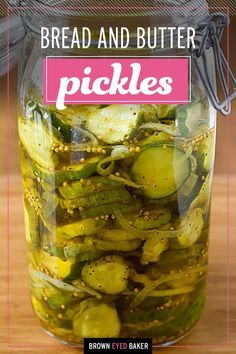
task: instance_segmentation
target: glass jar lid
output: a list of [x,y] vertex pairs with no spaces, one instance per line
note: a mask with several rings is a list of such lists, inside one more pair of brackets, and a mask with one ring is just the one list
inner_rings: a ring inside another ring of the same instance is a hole
[[[228,24],[228,18],[226,15],[217,13],[209,16],[208,6],[206,0],[99,0],[80,0],[78,6],[78,1],[74,0],[8,0],[12,14],[12,12],[21,16],[26,27],[32,31],[39,34],[42,26],[46,23],[48,27],[54,26],[59,23],[59,26],[88,26],[92,29],[96,30],[99,26],[119,25],[126,26],[131,29],[137,26],[154,25],[158,24],[167,26],[170,24],[177,26],[190,26],[197,29],[197,35],[198,47],[190,50],[193,59],[197,68],[198,73],[205,88],[214,107],[225,115],[230,114],[230,103],[236,96],[236,80],[220,46],[223,30]],[[217,89],[214,88],[211,77],[208,72],[206,63],[207,59],[207,51],[212,48],[214,50],[216,69],[220,84],[223,90],[224,96],[223,100],[219,100]],[[232,89],[230,93],[228,82],[231,81]]]

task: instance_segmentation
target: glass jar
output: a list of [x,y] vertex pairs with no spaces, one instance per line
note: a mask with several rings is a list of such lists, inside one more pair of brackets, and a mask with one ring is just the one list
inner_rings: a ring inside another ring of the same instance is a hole
[[[39,31],[41,24],[92,26],[95,32],[102,23],[129,27],[165,24],[172,25],[187,24],[196,25],[207,13],[196,7],[183,16],[179,1],[176,9],[170,8],[160,15],[160,9],[144,10],[126,8],[126,15],[123,10],[109,8],[106,15],[103,8],[96,9],[87,1],[88,8],[75,11],[50,9],[48,16],[37,11],[27,12],[24,17],[27,32],[22,52],[19,74],[19,132],[24,193],[24,206],[32,305],[43,327],[58,339],[66,343],[80,345],[84,337],[152,337],[155,345],[167,345],[178,340],[191,330],[200,317],[205,302],[209,224],[209,209],[214,157],[216,111],[209,100],[208,92],[199,77],[197,66],[193,64],[191,68],[191,88],[192,102],[187,105],[164,105],[146,104],[124,105],[72,105],[61,111],[43,103],[43,58],[47,55],[98,55],[173,56],[191,54],[174,48],[170,51],[145,48],[139,51],[131,46],[125,50],[97,50],[93,48],[75,51],[41,50]],[[207,54],[208,74],[214,79],[213,51],[209,48]],[[169,4],[169,0],[160,3]]]

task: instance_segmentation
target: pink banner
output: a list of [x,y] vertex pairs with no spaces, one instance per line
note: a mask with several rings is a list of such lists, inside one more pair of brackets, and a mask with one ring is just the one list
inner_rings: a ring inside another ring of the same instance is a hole
[[122,103],[126,104],[139,103],[155,103],[164,104],[168,103],[173,104],[175,103],[184,104],[190,101],[189,93],[190,69],[190,57],[143,57],[129,58],[111,57],[107,58],[99,57],[47,57],[44,61],[44,102],[47,104],[56,104],[59,109],[65,109],[64,104],[101,104]]

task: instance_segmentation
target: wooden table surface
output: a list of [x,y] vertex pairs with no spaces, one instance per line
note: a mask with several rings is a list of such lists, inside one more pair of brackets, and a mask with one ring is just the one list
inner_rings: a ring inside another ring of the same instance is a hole
[[[17,353],[50,354],[60,350],[60,354],[74,354],[80,352],[76,349],[62,346],[44,333],[36,321],[30,306],[29,297],[24,237],[21,182],[19,176],[9,176],[9,192],[7,186],[7,177],[2,176],[0,180],[1,204],[0,216],[1,224],[1,252],[0,262],[1,284],[0,299],[1,303],[0,310],[0,354]],[[208,298],[203,315],[195,329],[175,347],[157,349],[156,352],[177,354],[204,353],[218,353],[227,354],[236,352],[235,328],[234,319],[232,313],[232,300],[235,288],[230,285],[230,299],[227,295],[227,276],[229,269],[232,279],[232,259],[231,262],[228,255],[232,255],[234,246],[232,240],[235,229],[232,218],[236,197],[234,187],[235,178],[231,178],[228,185],[226,176],[216,176],[214,180],[212,208],[210,252]],[[226,318],[230,306],[230,323]],[[227,190],[230,186],[230,196],[227,200]],[[9,213],[7,213],[7,198],[9,205]],[[6,223],[7,218],[9,222],[8,231]],[[9,293],[9,301],[7,301],[7,289]]]

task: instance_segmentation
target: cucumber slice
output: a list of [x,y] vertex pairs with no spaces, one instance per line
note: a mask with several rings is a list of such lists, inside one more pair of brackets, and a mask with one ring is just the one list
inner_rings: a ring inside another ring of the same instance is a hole
[[55,243],[51,242],[47,239],[46,240],[44,235],[43,240],[42,247],[45,252],[47,252],[50,256],[54,256],[59,258],[65,261],[66,259],[64,252],[64,248],[63,246],[59,246]]
[[173,104],[174,105],[162,105],[160,106],[161,108],[159,116],[160,119],[174,119],[175,117],[175,116],[177,105]]
[[143,115],[144,121],[149,122],[157,122],[161,111],[161,106],[157,105],[145,104],[143,106],[142,104]]
[[105,256],[95,261],[90,262],[86,263],[82,271],[82,278],[85,283],[90,287],[101,292],[106,294],[113,295],[118,294],[125,290],[128,284],[129,268],[127,264],[123,258],[119,256],[115,255]]
[[65,257],[69,260],[73,262],[76,260],[76,261],[80,262],[91,261],[96,259],[102,256],[102,251],[98,250],[93,246],[95,245],[80,243],[72,243],[67,245],[64,249]]
[[97,232],[107,224],[104,220],[86,219],[85,220],[81,220],[73,223],[64,225],[62,226],[58,226],[56,229],[56,233],[57,237],[65,239],[70,239],[78,236],[91,235],[95,234]]
[[198,167],[199,167],[201,171],[206,172],[213,170],[214,158],[214,151],[215,145],[214,140],[213,133],[210,133],[205,139],[201,141],[199,146],[197,152],[196,156],[198,161]]
[[60,193],[63,197],[65,199],[73,199],[81,197],[88,195],[106,190],[109,190],[121,185],[120,183],[114,180],[109,179],[109,178],[97,176],[94,176],[89,179],[90,183],[89,185],[87,184],[82,184],[78,181],[76,181],[66,185],[59,188]]
[[110,105],[110,106],[100,109],[95,112],[88,115],[86,123],[86,127],[100,140],[108,144],[115,144],[123,141],[131,136],[134,132],[137,126],[142,122],[143,116],[143,111],[140,105]]
[[50,172],[34,164],[32,167],[33,167],[34,174],[45,182],[58,186],[62,185],[65,181],[79,180],[80,179],[86,178],[93,174],[96,170],[97,163],[100,161],[101,157],[92,157],[87,159],[85,164],[71,165],[66,167],[66,169],[58,170],[54,172]]
[[158,262],[158,271],[156,265],[152,265],[148,267],[147,272],[148,277],[153,280],[157,280],[161,276],[174,270],[176,271],[180,269],[183,269],[189,266],[196,268],[200,264],[201,266],[206,264],[207,256],[207,251],[206,244],[201,242],[197,242],[192,246],[188,248],[178,249],[178,250],[170,248],[161,254],[160,258]]
[[[68,117],[66,117],[58,115],[58,117],[55,113],[51,113],[50,119],[51,118],[50,124],[58,131],[60,131],[61,136],[62,134],[63,139],[66,143],[71,144],[72,150],[78,148],[81,143],[83,147],[85,143],[89,145],[95,145],[99,144],[95,136],[86,130],[81,128],[81,124],[76,126],[72,126],[66,123],[68,121]],[[72,121],[69,123],[74,124]]]
[[95,248],[101,251],[105,251],[110,252],[110,251],[125,252],[131,252],[141,247],[142,243],[142,241],[138,239],[136,239],[125,241],[119,241],[115,240],[115,239],[111,241],[107,241],[96,239],[92,240],[92,241]]
[[191,196],[198,181],[198,177],[199,178],[195,173],[191,173],[189,177],[182,186],[179,190],[178,193],[178,198],[181,202],[181,200],[187,198]]
[[144,244],[143,249],[143,253],[141,259],[141,263],[145,265],[151,262],[158,262],[159,259],[161,254],[168,248],[168,240],[166,239],[160,239],[159,237],[151,236]]
[[[70,282],[81,278],[81,274],[84,263],[83,261],[81,262],[77,259],[76,259],[71,268],[71,272],[70,273],[63,281],[71,283]],[[85,294],[83,294],[81,293],[80,297],[87,296],[85,291]],[[78,301],[78,298],[77,299]]]
[[183,220],[184,221],[180,224],[181,230],[180,234],[177,238],[177,240],[171,240],[171,247],[176,249],[183,248],[187,248],[192,246],[197,242],[200,237],[204,227],[204,221],[202,211],[199,207],[193,211],[193,212],[188,214],[187,213]]
[[[49,111],[45,109],[45,107],[40,106],[41,111],[44,113],[44,112],[56,115],[58,119],[64,123],[65,125],[69,126],[73,129],[80,127],[82,122],[86,121],[88,114],[97,111],[100,107],[101,109],[101,105],[82,105],[78,104],[80,105],[75,105],[72,107],[68,107],[63,111],[58,111],[55,106],[51,106],[49,107]],[[63,136],[64,135],[64,131],[60,129],[60,130]],[[56,126],[56,121],[55,123],[55,128]]]
[[83,211],[83,217],[88,218],[96,217],[98,216],[105,215],[109,215],[113,214],[115,210],[117,210],[118,207],[120,211],[125,214],[135,212],[141,209],[141,204],[140,200],[136,199],[134,200],[133,200],[129,203],[124,203],[123,201],[119,203],[113,203],[104,205],[100,205],[96,207],[94,207],[88,208]]
[[152,135],[145,139],[141,141],[141,146],[142,146],[158,143],[162,142],[166,142],[168,139],[168,135],[164,132],[160,131],[162,132],[156,132]]
[[42,303],[38,300],[37,300],[35,296],[32,295],[31,298],[32,305],[35,312],[40,319],[44,321],[48,321],[48,312],[44,307]]
[[43,270],[47,270],[50,274],[62,279],[68,276],[70,273],[71,268],[72,264],[70,261],[64,261],[59,258],[55,256],[50,256],[48,253],[41,250],[38,250],[34,252],[34,254],[35,260],[37,264],[37,266]]
[[35,176],[32,170],[31,163],[28,161],[32,161],[31,160],[29,156],[28,157],[25,150],[23,146],[21,149],[20,147],[20,156],[21,172],[23,179],[26,180],[26,179],[28,180],[35,179]]
[[98,304],[100,305],[90,307],[83,312],[79,312],[73,319],[73,327],[74,333],[77,338],[88,338],[86,337],[93,338],[110,338],[118,337],[121,329],[121,324],[119,319],[118,314],[114,306],[104,303]]
[[39,231],[39,217],[36,213],[34,207],[29,204],[28,200],[24,199],[24,219],[25,223],[26,241],[31,244],[32,244],[33,247],[38,246],[40,242]]
[[123,187],[119,187],[119,188],[111,190],[100,192],[93,195],[89,195],[85,197],[81,197],[76,199],[70,200],[66,200],[60,199],[60,206],[65,209],[74,209],[80,207],[84,207],[86,208],[109,204],[111,203],[126,202],[130,202],[131,198],[131,197],[128,191]]
[[191,163],[188,155],[182,150],[169,143],[163,144],[156,143],[145,147],[134,163],[131,170],[132,176],[135,182],[144,186],[143,193],[151,199],[159,199],[168,197],[175,193],[182,185],[189,176],[191,172]]
[[122,313],[122,318],[125,323],[135,323],[135,324],[139,322],[145,323],[149,323],[156,320],[159,321],[163,321],[170,320],[177,316],[187,307],[188,303],[188,297],[182,295],[182,296],[172,298],[170,302],[169,302],[167,306],[163,306],[161,310],[153,307],[144,310],[138,308],[133,310],[132,312],[127,310]]
[[71,303],[75,302],[76,299],[75,298],[72,293],[66,293],[58,292],[58,294],[56,294],[50,297],[48,301],[48,303],[51,309],[56,310],[62,309],[61,308],[61,306],[64,305],[64,306]]
[[199,103],[191,103],[190,105],[184,106],[180,106],[176,111],[176,123],[180,131],[184,136],[188,136],[195,132],[197,128],[200,124],[203,119],[206,119],[208,114],[206,110],[201,102],[197,102]]
[[55,127],[54,132],[57,132],[60,137],[62,136],[64,141],[67,143],[77,143],[81,142],[86,136],[86,132],[81,129],[81,123],[86,120],[87,115],[91,112],[95,111],[101,106],[97,105],[90,106],[82,105],[74,106],[73,109],[67,107],[66,112],[58,111],[55,106],[50,106],[49,109],[33,101],[29,101],[26,106],[26,115],[30,118],[37,116],[41,119],[45,121],[50,126]]
[[31,159],[35,161],[39,165],[47,169],[54,168],[58,165],[59,161],[58,157],[52,150],[52,146],[55,141],[52,132],[46,129],[43,123],[40,119],[34,121],[34,122],[20,118],[19,117],[18,124],[19,137],[22,144],[26,150]]
[[147,210],[147,214],[146,216],[144,211],[144,213],[133,220],[133,226],[141,230],[146,230],[150,229],[159,228],[169,223],[171,219],[171,211],[169,208],[163,207],[160,206],[159,208]]
[[208,174],[205,179],[202,185],[200,190],[193,201],[191,202],[189,210],[193,210],[196,208],[201,208],[203,213],[205,214],[205,213],[209,212],[210,196],[211,192],[212,176]]
[[101,230],[99,234],[98,233],[99,238],[100,238],[106,241],[117,242],[121,242],[125,241],[134,240],[138,238],[138,237],[133,235],[127,231],[122,229],[111,228],[107,228],[102,230]]
[[51,112],[50,116],[52,125],[60,132],[63,136],[64,141],[68,143],[77,142],[81,141],[82,139],[80,131],[72,127],[71,125],[67,124],[67,118],[64,116],[57,113]]

